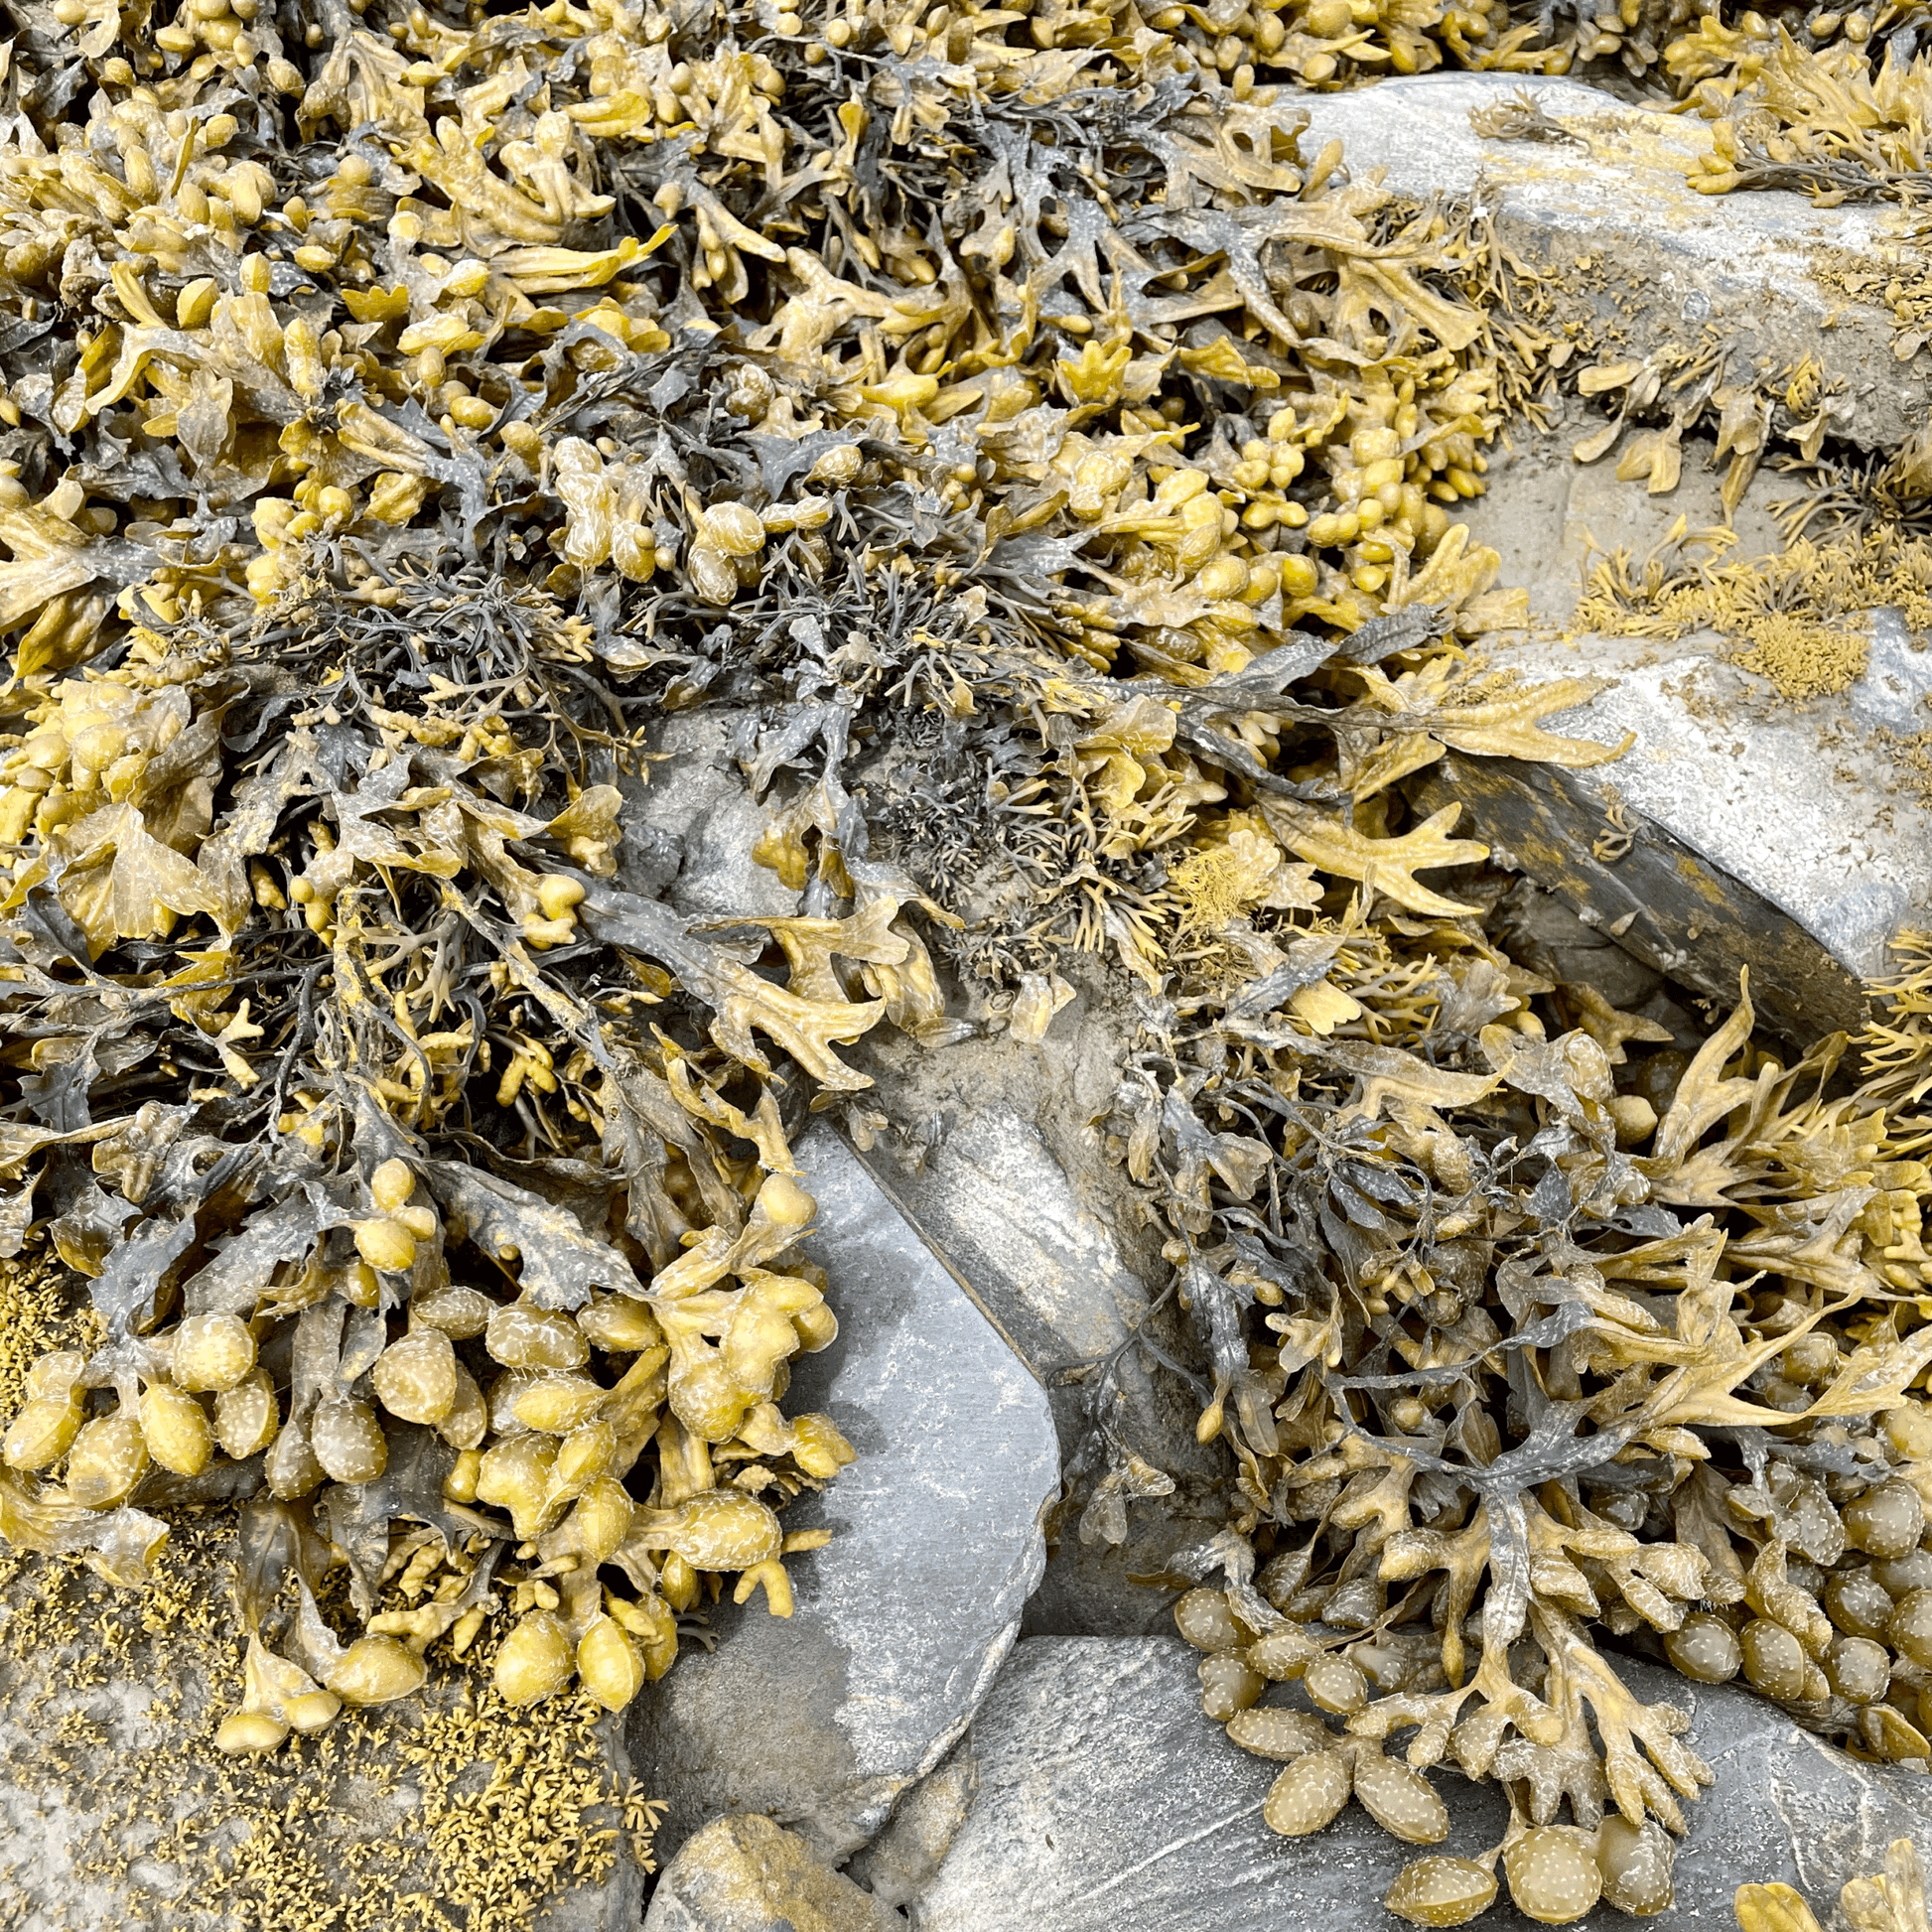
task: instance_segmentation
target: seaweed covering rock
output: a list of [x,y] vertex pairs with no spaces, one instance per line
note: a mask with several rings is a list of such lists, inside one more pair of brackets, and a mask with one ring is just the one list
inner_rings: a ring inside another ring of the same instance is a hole
[[[235,1501],[240,1687],[217,1741],[270,1758],[483,1647],[505,1709],[576,1695],[616,1711],[669,1671],[722,1591],[789,1613],[787,1557],[826,1541],[780,1514],[853,1458],[833,1420],[787,1405],[792,1363],[836,1336],[790,1141],[812,1107],[869,1136],[864,1035],[1038,1040],[1070,998],[1069,953],[1105,954],[1137,1001],[1137,1035],[1103,1129],[1202,1347],[1183,1361],[1143,1327],[1084,1371],[1078,1532],[1104,1544],[1173,1479],[1116,1422],[1130,1354],[1174,1376],[1228,1470],[1229,1527],[1173,1560],[1211,1717],[1229,1725],[1274,1681],[1300,1680],[1346,1733],[1288,1762],[1270,1823],[1312,1830],[1350,1801],[1418,1844],[1439,1834],[1418,1785],[1445,1756],[1506,1788],[1511,1820],[1488,1864],[1548,1917],[1599,1884],[1640,1903],[1658,1838],[1707,1779],[1674,1708],[1627,1692],[1595,1631],[1725,1668],[1876,1756],[1921,1756],[1932,1609],[1919,1542],[1932,1428],[1910,1387],[1927,1367],[1925,958],[1908,958],[1882,1021],[1787,1062],[1754,1043],[1747,997],[1693,1057],[1664,1023],[1523,970],[1498,943],[1486,850],[1404,786],[1447,756],[1595,765],[1620,748],[1544,729],[1597,687],[1495,673],[1471,647],[1522,609],[1455,512],[1482,489],[1483,446],[1559,379],[1618,401],[1598,455],[1651,414],[1618,466],[1668,490],[1688,427],[1715,413],[1740,488],[1776,429],[1815,459],[1833,420],[1819,370],[1724,386],[1722,359],[1616,361],[1468,208],[1416,207],[1311,139],[1294,93],[1389,65],[1667,66],[1712,113],[1757,84],[1768,27],[1632,5],[1614,29],[1557,7],[1160,9],[558,4],[496,13],[373,0],[197,0],[174,17],[28,0],[0,79],[0,625],[12,640],[0,759],[0,1247],[12,1268],[86,1282],[89,1318],[19,1366],[0,1475],[0,1530],[14,1546],[139,1584],[190,1507]],[[660,901],[672,855],[622,823],[666,720],[707,708],[762,814],[708,817],[694,865],[753,859],[780,890],[694,922]]]

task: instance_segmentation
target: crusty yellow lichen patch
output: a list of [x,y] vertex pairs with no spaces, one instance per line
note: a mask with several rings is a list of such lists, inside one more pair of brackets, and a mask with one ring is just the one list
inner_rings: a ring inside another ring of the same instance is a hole
[[[217,1719],[241,1688],[241,1635],[230,1588],[232,1515],[212,1511],[185,1521],[155,1563],[153,1584],[141,1593],[114,1589],[73,1559],[12,1553],[0,1558],[0,1687],[9,1734],[4,1775],[24,1804],[57,1806],[74,1822],[53,1861],[71,1867],[55,1892],[78,1899],[103,1882],[124,1899],[159,1889],[171,1928],[244,1924],[254,1932],[522,1932],[563,1888],[603,1885],[625,1860],[649,1867],[654,1809],[614,1775],[596,1705],[585,1697],[552,1700],[539,1716],[507,1707],[489,1686],[486,1649],[446,1668],[435,1693],[296,1741],[276,1758],[234,1760],[213,1745]],[[48,1905],[44,1869],[31,1864],[0,1886],[4,1922],[88,1932],[86,1919]]]
[[1573,621],[1574,629],[1613,635],[1677,638],[1697,629],[1714,629],[1731,641],[1733,662],[1772,681],[1781,696],[1795,702],[1844,691],[1863,673],[1868,651],[1868,613],[1885,606],[1898,607],[1907,625],[1918,631],[1932,624],[1932,543],[1882,527],[1845,528],[1817,539],[1801,535],[1783,552],[1725,562],[1735,538],[1728,530],[1688,531],[1681,517],[1665,541],[1640,560],[1623,550],[1594,558]]

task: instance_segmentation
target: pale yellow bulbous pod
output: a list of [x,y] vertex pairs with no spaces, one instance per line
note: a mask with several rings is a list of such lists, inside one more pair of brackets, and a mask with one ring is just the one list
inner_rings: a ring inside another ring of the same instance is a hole
[[1527,1916],[1543,1923],[1566,1924],[1585,1915],[1598,1900],[1603,1880],[1594,1853],[1593,1836],[1577,1828],[1553,1825],[1534,1828],[1507,1846],[1503,1854],[1504,1869],[1513,1901]]
[[491,1314],[499,1305],[478,1289],[454,1283],[418,1296],[409,1304],[412,1325],[433,1327],[455,1339],[467,1339],[483,1333]]
[[216,1393],[214,1407],[214,1436],[222,1450],[233,1459],[242,1460],[268,1448],[274,1442],[280,1421],[271,1381],[266,1372],[257,1366],[233,1386]]
[[536,1535],[556,1514],[551,1499],[551,1477],[558,1449],[556,1439],[532,1433],[498,1443],[483,1452],[478,1475],[477,1498],[481,1503],[510,1510],[514,1530],[520,1539]]
[[306,1419],[279,1430],[269,1448],[264,1465],[264,1477],[272,1494],[280,1501],[291,1501],[311,1493],[324,1479],[326,1473],[311,1445],[308,1423]]
[[343,1700],[331,1691],[318,1690],[295,1697],[284,1707],[288,1723],[296,1731],[308,1734],[326,1727],[340,1714]]
[[617,1622],[606,1615],[595,1620],[580,1639],[577,1650],[577,1670],[586,1690],[606,1709],[614,1712],[625,1708],[645,1682],[644,1660],[636,1644]]
[[600,1565],[609,1560],[625,1538],[635,1514],[635,1505],[621,1483],[610,1476],[598,1476],[584,1487],[571,1517],[577,1540],[588,1562]]
[[630,1297],[619,1295],[598,1299],[576,1313],[578,1326],[597,1347],[611,1353],[635,1353],[664,1342],[663,1332],[649,1307]]
[[446,1420],[454,1406],[458,1395],[458,1366],[450,1336],[433,1326],[413,1329],[383,1350],[370,1372],[370,1383],[383,1408],[404,1422],[434,1426]]
[[488,1408],[482,1391],[467,1368],[460,1361],[455,1364],[455,1393],[450,1410],[437,1426],[439,1434],[452,1446],[461,1450],[475,1450],[482,1445],[488,1428]]
[[570,1316],[520,1304],[494,1309],[486,1320],[485,1347],[491,1358],[509,1368],[551,1371],[575,1370],[583,1366],[589,1357],[589,1341]]
[[137,1419],[121,1409],[83,1424],[69,1452],[67,1487],[69,1498],[87,1508],[103,1508],[124,1500],[151,1466],[149,1451]]
[[364,1707],[381,1705],[412,1694],[426,1681],[427,1668],[421,1656],[396,1639],[383,1636],[364,1636],[349,1644],[341,1659],[325,1674],[325,1687],[347,1705]]
[[142,1393],[139,1410],[142,1433],[152,1458],[165,1469],[186,1476],[197,1476],[208,1465],[214,1444],[206,1411],[195,1397],[168,1383],[154,1383]]
[[765,543],[765,532],[759,514],[743,503],[725,502],[709,506],[699,516],[694,542],[733,559],[756,556]]
[[82,1402],[71,1396],[42,1396],[28,1402],[8,1430],[0,1453],[10,1468],[36,1471],[50,1466],[70,1449],[86,1415]]
[[1395,1916],[1426,1927],[1448,1927],[1466,1924],[1493,1904],[1499,1887],[1492,1868],[1474,1860],[1440,1856],[1418,1860],[1403,1868],[1384,1899],[1386,1909]]
[[494,1687],[507,1703],[520,1707],[540,1701],[565,1689],[575,1673],[575,1658],[563,1623],[551,1612],[539,1609],[526,1614],[505,1638],[497,1651],[492,1673]]
[[645,1530],[646,1547],[670,1550],[696,1571],[739,1571],[778,1556],[784,1539],[777,1517],[763,1502],[740,1489],[716,1488],[691,1496],[668,1511],[657,1511]]
[[829,1480],[840,1468],[857,1459],[857,1452],[827,1415],[808,1414],[796,1418],[791,1426],[794,1440],[792,1455],[799,1467],[814,1477]]
[[235,1387],[256,1366],[256,1342],[246,1322],[232,1313],[219,1312],[185,1316],[174,1332],[170,1371],[177,1387],[188,1394],[216,1393]]
[[407,1163],[396,1157],[381,1162],[370,1177],[370,1192],[375,1205],[385,1214],[393,1214],[409,1202],[415,1186],[415,1173]]
[[560,1373],[542,1378],[518,1396],[512,1408],[515,1419],[529,1429],[552,1435],[567,1435],[586,1422],[606,1400],[611,1392],[586,1375]]
[[358,1223],[355,1230],[355,1246],[360,1257],[372,1268],[385,1272],[406,1272],[414,1265],[417,1247],[417,1237],[397,1219],[383,1216]]
[[264,1714],[246,1712],[230,1715],[217,1728],[214,1739],[215,1748],[228,1755],[262,1754],[279,1746],[288,1735],[290,1726]]
[[387,1443],[372,1406],[358,1399],[337,1395],[324,1397],[311,1420],[310,1441],[316,1459],[333,1481],[353,1484],[371,1481],[382,1473],[387,1461]]
[[592,1421],[572,1430],[562,1441],[553,1469],[553,1482],[575,1493],[606,1473],[614,1461],[618,1446],[618,1431],[609,1421]]

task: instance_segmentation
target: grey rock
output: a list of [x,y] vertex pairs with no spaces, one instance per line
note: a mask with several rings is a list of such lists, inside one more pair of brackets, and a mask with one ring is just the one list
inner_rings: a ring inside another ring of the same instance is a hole
[[1848,695],[1852,715],[1863,723],[1909,735],[1932,727],[1932,715],[1926,710],[1926,699],[1932,695],[1932,652],[1909,630],[1900,610],[1887,607],[1870,612],[1867,665],[1864,673]]
[[[654,895],[668,878],[670,903],[691,918],[722,917],[737,913],[785,916],[797,911],[801,896],[784,886],[775,873],[752,860],[752,850],[773,813],[754,800],[736,761],[742,715],[720,709],[674,714],[654,737],[646,783],[630,787],[623,818],[625,854],[634,851],[658,882],[649,888]],[[645,887],[626,883],[626,890],[642,891]]]
[[[434,1672],[421,1694],[384,1708],[345,1714],[323,1742],[288,1747],[267,1761],[268,1776],[304,1794],[299,1816],[284,1816],[281,1797],[255,1793],[252,1813],[235,1796],[236,1761],[213,1750],[211,1736],[237,1686],[224,1680],[242,1644],[228,1609],[229,1587],[225,1555],[203,1566],[196,1583],[213,1615],[180,1618],[180,1604],[131,1643],[104,1644],[87,1629],[69,1642],[0,1651],[0,1921],[11,1932],[70,1932],[97,1927],[122,1932],[232,1932],[239,1893],[210,1901],[203,1887],[253,1831],[273,1824],[292,1874],[318,1871],[361,1908],[439,1883],[434,1866],[419,1859],[424,1793],[406,1757],[426,1715],[451,1711],[475,1690],[450,1671]],[[634,1932],[642,1906],[643,1876],[621,1834],[615,1867],[602,1884],[567,1886],[528,1913],[530,1932]],[[31,1629],[63,1592],[56,1573],[31,1557],[0,1586],[0,1632],[17,1618]],[[613,1787],[621,1787],[629,1769],[619,1723],[598,1725]],[[493,1760],[478,1757],[453,1769],[457,1791],[480,1794],[499,1768]],[[336,1915],[337,1900],[317,1891],[308,1896],[319,1924]],[[116,1604],[112,1622],[125,1632],[130,1610]],[[590,1825],[616,1824],[614,1816],[593,1812]]]
[[1149,1294],[1124,1263],[1107,1222],[1079,1198],[1035,1127],[1009,1106],[997,1104],[959,1116],[917,1172],[897,1171],[882,1162],[869,1162],[885,1186],[959,1275],[984,1312],[1043,1380],[1066,1367],[1104,1357],[1124,1342],[1148,1311]]
[[[1533,679],[1586,675],[1612,681],[1587,705],[1545,720],[1546,729],[1610,745],[1633,733],[1631,749],[1617,761],[1580,770],[1453,757],[1420,785],[1425,803],[1464,802],[1470,830],[1648,964],[1725,1004],[1735,1002],[1738,966],[1751,967],[1753,997],[1774,1028],[1798,1039],[1862,1022],[1863,978],[1884,971],[1887,941],[1932,899],[1932,816],[1856,714],[1853,696],[1795,706],[1778,700],[1767,683],[1727,662],[1722,639],[1697,632],[1674,643],[1587,635],[1570,643],[1525,642],[1497,652],[1497,659]],[[1887,642],[1874,658],[1871,702],[1892,703],[1899,683],[1923,675],[1907,642]],[[1611,810],[1622,813],[1633,836],[1626,852],[1596,842],[1612,832]]]
[[1383,168],[1387,185],[1409,199],[1474,201],[1494,216],[1499,239],[1528,265],[1559,277],[1619,331],[1620,349],[1640,355],[1666,345],[1695,345],[1708,330],[1722,333],[1737,374],[1761,364],[1767,373],[1815,354],[1840,392],[1831,401],[1838,432],[1866,445],[1894,446],[1923,420],[1927,390],[1921,364],[1899,364],[1890,350],[1895,327],[1888,310],[1830,286],[1841,265],[1894,259],[1905,242],[1899,213],[1876,207],[1818,209],[1803,195],[1781,192],[1706,197],[1688,186],[1687,167],[1712,144],[1709,125],[1693,116],[1640,107],[1575,81],[1540,80],[1533,90],[1543,110],[1579,139],[1573,142],[1511,142],[1480,137],[1469,126],[1469,109],[1495,103],[1523,83],[1504,73],[1445,73],[1392,78],[1369,88],[1305,98],[1311,121],[1302,147],[1311,156],[1337,137],[1355,177]]
[[903,1920],[853,1882],[815,1860],[802,1840],[760,1815],[719,1818],[686,1843],[660,1876],[643,1924],[644,1932],[902,1932]]
[[[1083,1545],[1077,1532],[1086,1490],[1071,1496],[1043,1580],[1026,1608],[1026,1634],[1140,1634],[1164,1627],[1165,1597],[1132,1577],[1163,1572],[1175,1551],[1219,1527],[1221,1504],[1195,1491],[1220,1473],[1192,1440],[1196,1411],[1178,1381],[1151,1371],[1141,1350],[1127,1345],[1150,1313],[1149,1292],[1124,1256],[1117,1209],[1084,1163],[1065,1169],[1036,1124],[997,1090],[983,1105],[948,1109],[949,1130],[914,1168],[894,1161],[884,1145],[861,1158],[1047,1389],[1063,1459],[1071,1465],[1094,1426],[1088,1400],[1094,1384],[1064,1381],[1061,1370],[1116,1357],[1108,1425],[1131,1449],[1178,1480],[1175,1493],[1132,1506],[1124,1545]],[[992,1055],[975,1041],[937,1055],[970,1070]],[[1157,1327],[1165,1347],[1187,1346]]]
[[963,1744],[935,1771],[902,1794],[883,1832],[852,1860],[851,1874],[887,1905],[903,1906],[917,1898],[931,1882],[979,1790],[978,1762]]
[[1603,933],[1599,922],[1587,923],[1567,900],[1520,879],[1500,906],[1509,955],[1532,972],[1561,984],[1587,984],[1618,1010],[1635,1011],[1654,995],[1662,982],[1660,975]]
[[669,1806],[659,1843],[670,1849],[722,1811],[764,1811],[795,1825],[817,1855],[836,1864],[879,1831],[899,1791],[934,1768],[961,1734],[1011,1645],[1045,1559],[1039,1517],[1058,1492],[1059,1464],[1045,1393],[834,1132],[820,1122],[798,1144],[797,1159],[820,1215],[803,1252],[826,1271],[842,1332],[830,1349],[795,1362],[787,1409],[829,1412],[860,1453],[823,1494],[787,1512],[788,1527],[830,1526],[831,1547],[791,1565],[797,1603],[790,1620],[721,1605],[716,1652],[689,1654],[635,1708],[630,1739],[642,1785]]
[[[1396,1874],[1419,1851],[1386,1835],[1353,1803],[1322,1834],[1285,1841],[1262,1825],[1259,1806],[1280,1766],[1242,1752],[1200,1715],[1194,1653],[1176,1639],[1048,1638],[1022,1641],[971,1728],[982,1787],[935,1879],[910,1914],[915,1932],[1252,1932],[1281,1927],[1394,1928],[1379,1902]],[[1799,1886],[1824,1910],[1849,1877],[1881,1868],[1887,1841],[1922,1830],[1932,1806],[1932,1778],[1855,1761],[1802,1730],[1743,1689],[1694,1686],[1657,1666],[1617,1659],[1625,1684],[1646,1702],[1670,1701],[1692,1713],[1691,1744],[1716,1768],[1720,1783],[1696,1806],[1676,1860],[1676,1908],[1659,1924],[1727,1928],[1731,1891],[1744,1880],[1779,1880]],[[1452,1818],[1444,1853],[1478,1855],[1501,1841],[1506,1812],[1498,1790],[1440,1770],[1433,1775]],[[1481,1921],[1487,1932],[1529,1932],[1506,1895]],[[1602,1906],[1580,1923],[1597,1929],[1629,1923]]]

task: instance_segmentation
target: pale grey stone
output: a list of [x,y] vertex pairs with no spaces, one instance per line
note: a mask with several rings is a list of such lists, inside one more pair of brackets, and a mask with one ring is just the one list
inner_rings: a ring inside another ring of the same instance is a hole
[[670,903],[691,918],[727,917],[739,913],[785,917],[797,911],[801,895],[785,887],[774,872],[754,862],[751,850],[773,815],[773,807],[755,801],[736,759],[745,732],[745,714],[720,709],[673,714],[654,735],[645,782],[626,786],[623,852],[635,849],[638,862],[649,869],[649,880],[625,887],[655,897],[668,879]]
[[[1883,969],[1885,943],[1910,908],[1932,902],[1932,819],[1918,801],[1902,794],[1887,764],[1848,735],[1821,743],[1821,710],[1766,703],[1766,685],[1722,659],[1719,639],[1695,636],[1662,650],[1647,640],[1588,638],[1579,659],[1560,646],[1537,657],[1537,668],[1613,676],[1612,686],[1577,712],[1556,715],[1548,729],[1610,743],[1631,732],[1636,740],[1624,758],[1590,774],[1643,814],[1711,859],[1810,931],[1847,969],[1865,976]],[[1508,662],[1528,669],[1528,647],[1510,652]]]
[[788,1527],[832,1527],[829,1548],[791,1563],[797,1606],[790,1620],[721,1605],[716,1652],[688,1654],[635,1708],[630,1736],[642,1785],[670,1806],[659,1840],[669,1849],[722,1811],[764,1811],[797,1828],[817,1855],[837,1863],[878,1832],[899,1792],[939,1764],[965,1727],[1010,1647],[1045,1559],[1039,1519],[1058,1491],[1059,1461],[1045,1393],[830,1127],[820,1122],[799,1141],[796,1158],[820,1214],[803,1252],[826,1271],[842,1333],[829,1350],[797,1360],[785,1407],[829,1412],[860,1453],[822,1495],[787,1512]]
[[[1212,1533],[1223,1513],[1217,1450],[1203,1451],[1192,1437],[1199,1399],[1176,1378],[1151,1367],[1133,1338],[1150,1315],[1149,1292],[1122,1252],[1118,1201],[1101,1190],[1121,1173],[1115,1160],[1103,1175],[1078,1163],[1064,1168],[1038,1127],[1010,1099],[996,1094],[976,1108],[961,1104],[945,1110],[946,1131],[915,1168],[894,1161],[884,1144],[861,1158],[1048,1390],[1063,1460],[1071,1468],[1093,1435],[1096,1401],[1116,1438],[1176,1481],[1174,1492],[1130,1507],[1127,1542],[1119,1546],[1082,1543],[1078,1530],[1091,1479],[1071,1496],[1042,1581],[1028,1605],[1023,1630],[1031,1634],[1140,1634],[1163,1625],[1163,1597],[1132,1578],[1166,1571],[1175,1551]],[[1115,1363],[1109,1382],[1065,1379],[1065,1370],[1110,1359]],[[970,1071],[986,1050],[977,1043],[949,1049],[944,1057]],[[1166,1328],[1155,1336],[1168,1349],[1188,1347]]]
[[760,1815],[719,1818],[686,1843],[658,1879],[642,1932],[902,1932],[903,1919],[847,1878],[816,1861],[802,1840]]
[[[1534,681],[1583,675],[1609,681],[1594,699],[1542,720],[1545,730],[1613,747],[1629,735],[1630,747],[1617,760],[1582,769],[1453,757],[1420,780],[1419,796],[1432,807],[1454,799],[1466,807],[1460,831],[1489,842],[1499,858],[1554,891],[1647,964],[1726,1005],[1735,1003],[1740,965],[1750,968],[1753,999],[1774,1029],[1800,1040],[1863,1022],[1864,979],[1885,971],[1888,941],[1932,904],[1932,813],[1859,711],[1856,693],[1795,705],[1731,661],[1724,638],[1697,632],[1675,641],[1585,635],[1568,642],[1529,640],[1498,645],[1494,659]],[[1907,639],[1882,631],[1867,683],[1871,703],[1890,705],[1923,670]],[[1622,819],[1629,845],[1618,852],[1614,817]]]
[[957,1273],[987,1315],[1043,1379],[1073,1364],[1099,1359],[1118,1347],[1146,1315],[1149,1300],[1146,1289],[1124,1263],[1105,1218],[1081,1200],[1035,1127],[1008,1106],[959,1113],[917,1172],[896,1171],[881,1161],[870,1162],[884,1184]]
[[1893,446],[1925,420],[1924,359],[1901,365],[1890,350],[1895,328],[1889,310],[1831,285],[1839,267],[1881,263],[1905,244],[1901,213],[1878,205],[1819,209],[1802,194],[1767,191],[1707,198],[1688,186],[1687,168],[1712,145],[1710,126],[1696,116],[1640,107],[1576,81],[1540,80],[1530,86],[1544,111],[1577,138],[1566,142],[1516,142],[1481,137],[1469,126],[1469,109],[1496,104],[1525,83],[1504,72],[1394,76],[1369,88],[1304,97],[1311,121],[1302,148],[1311,158],[1328,139],[1341,138],[1349,168],[1358,179],[1382,168],[1388,187],[1415,201],[1436,196],[1474,204],[1494,216],[1499,238],[1529,265],[1558,273],[1620,330],[1619,350],[1639,355],[1664,345],[1695,345],[1709,330],[1723,332],[1733,379],[1760,365],[1766,374],[1815,354],[1841,391],[1830,400],[1837,432],[1868,446]]
[[851,1874],[887,1905],[904,1906],[919,1896],[930,1883],[978,1792],[979,1780],[977,1761],[963,1744],[935,1771],[903,1793],[881,1834],[851,1862]]
[[[1380,1932],[1392,1924],[1380,1901],[1400,1868],[1421,1852],[1386,1835],[1352,1802],[1326,1831],[1306,1839],[1282,1840],[1264,1826],[1259,1807],[1280,1766],[1238,1750],[1198,1710],[1197,1655],[1176,1638],[1038,1638],[1020,1643],[969,1732],[982,1782],[934,1881],[910,1911],[914,1932],[1247,1932],[1286,1927]],[[1847,1878],[1880,1868],[1889,1839],[1922,1831],[1932,1802],[1932,1778],[1851,1760],[1739,1687],[1698,1687],[1657,1666],[1618,1658],[1615,1667],[1643,1702],[1673,1702],[1693,1717],[1689,1740],[1716,1768],[1720,1783],[1695,1807],[1676,1861],[1677,1905],[1659,1924],[1728,1928],[1732,1890],[1743,1880],[1783,1880],[1810,1893],[1823,1917]],[[1450,1837],[1435,1851],[1475,1856],[1500,1842],[1506,1814],[1499,1791],[1441,1770],[1431,1774],[1451,1815]],[[1506,1895],[1481,1922],[1488,1932],[1529,1932]],[[1629,1921],[1602,1906],[1580,1923],[1606,1931]]]
[[1886,606],[1868,614],[1868,657],[1864,673],[1848,695],[1854,718],[1901,735],[1913,734],[1932,728],[1932,716],[1925,703],[1932,690],[1932,652],[1907,628],[1902,612]]

